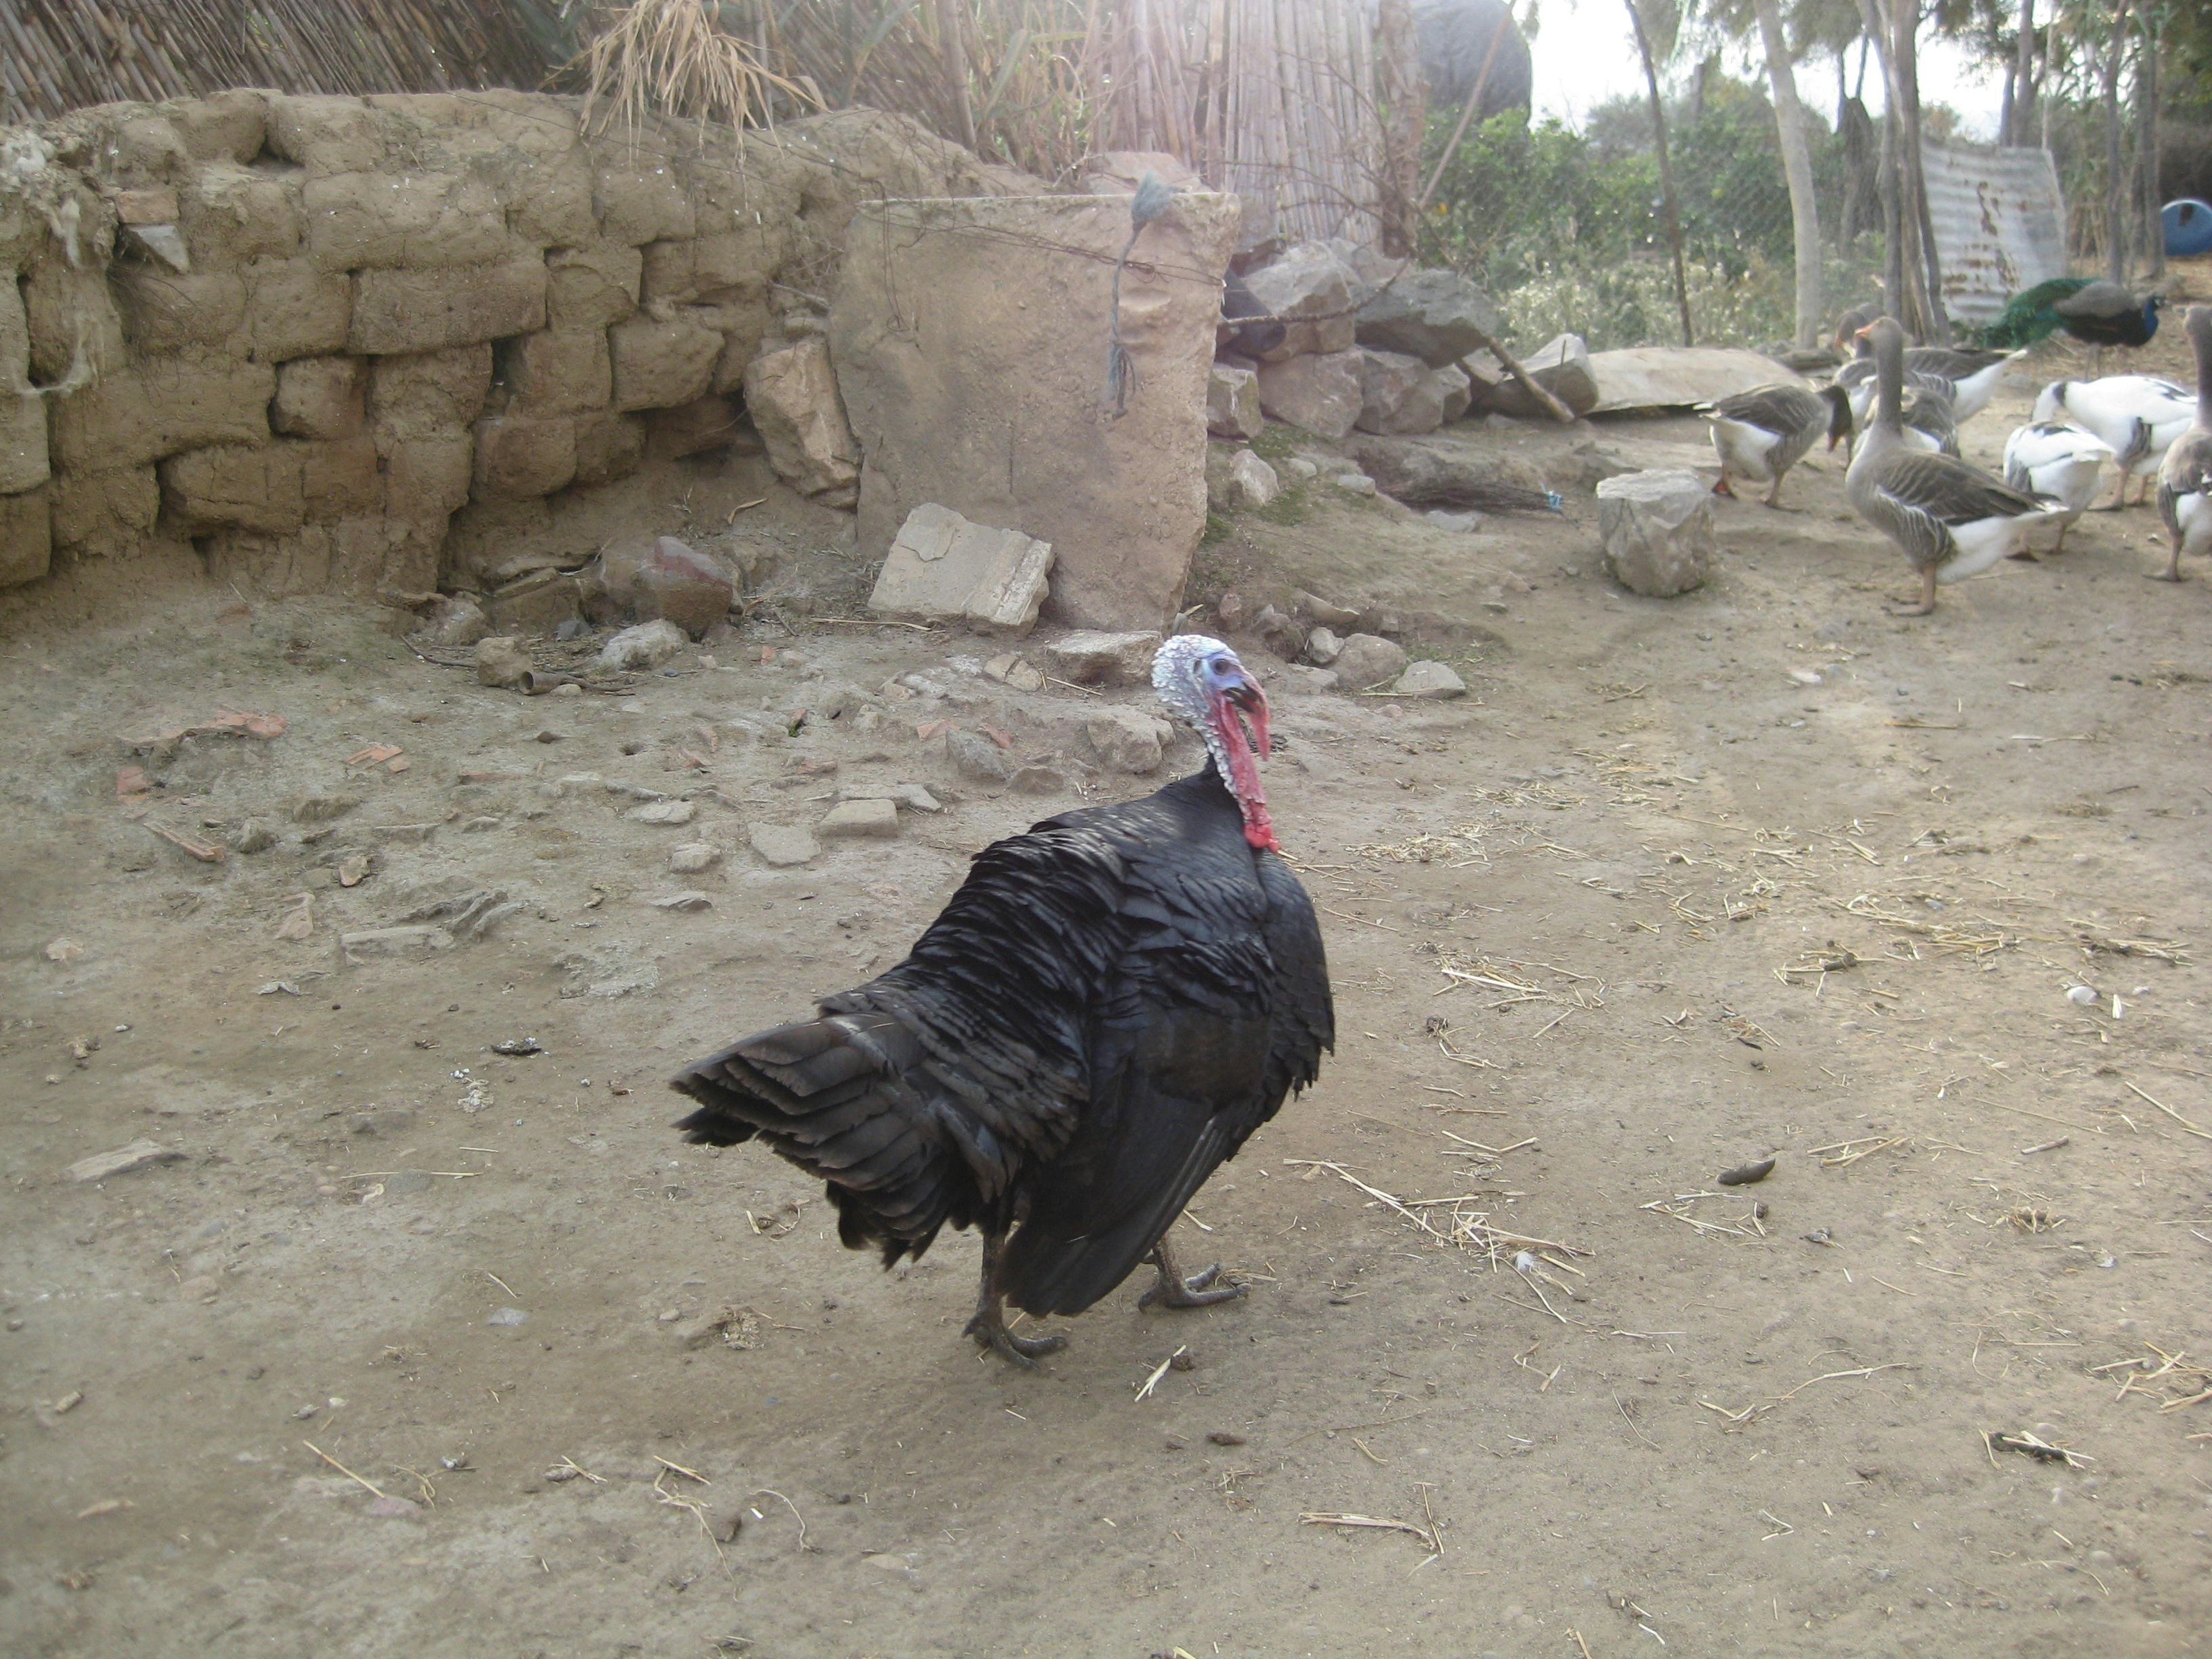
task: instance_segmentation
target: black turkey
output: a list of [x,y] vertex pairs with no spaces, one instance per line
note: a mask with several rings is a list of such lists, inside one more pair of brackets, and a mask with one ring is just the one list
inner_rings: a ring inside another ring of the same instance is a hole
[[962,887],[902,963],[867,984],[822,1000],[817,1017],[759,1033],[689,1067],[672,1081],[700,1105],[678,1125],[691,1141],[729,1146],[759,1137],[784,1158],[823,1178],[847,1247],[879,1249],[886,1267],[926,1250],[944,1226],[977,1227],[983,1237],[981,1285],[968,1334],[1018,1364],[1063,1346],[1059,1334],[1024,1339],[1006,1328],[1006,1301],[1035,1316],[1081,1313],[1149,1256],[1159,1272],[1143,1304],[1194,1307],[1241,1294],[1211,1269],[1185,1279],[1164,1236],[1206,1177],[1315,1075],[1334,1031],[1324,951],[1310,899],[1277,849],[1256,764],[1269,744],[1266,697],[1229,647],[1207,637],[1170,638],[1156,655],[1152,681],[1164,704],[1203,734],[1212,757],[1206,769],[1139,800],[1066,812],[982,850]]

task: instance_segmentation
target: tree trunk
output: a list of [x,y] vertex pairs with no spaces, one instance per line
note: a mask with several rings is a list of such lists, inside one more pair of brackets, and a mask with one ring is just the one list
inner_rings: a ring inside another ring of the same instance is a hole
[[1877,191],[1881,209],[1884,240],[1883,304],[1885,311],[1910,330],[1905,271],[1905,219],[1900,209],[1898,133],[1900,125],[1890,70],[1888,38],[1881,0],[1858,0],[1864,39],[1873,42],[1885,89],[1886,110],[1880,131],[1880,147],[1877,170]]
[[2036,97],[2033,78],[2034,49],[2034,0],[2021,0],[2021,16],[2014,71],[2008,82],[2006,120],[1999,142],[2007,146],[2025,147]]
[[1795,271],[1796,344],[1807,349],[1817,343],[1822,319],[1821,241],[1805,112],[1796,88],[1793,64],[1781,21],[1778,0],[1754,0],[1772,94],[1778,136],[1792,210]]
[[2113,9],[2104,68],[2103,94],[2106,134],[2106,175],[2105,226],[2107,277],[2121,284],[2127,280],[2127,252],[2124,232],[2124,206],[2130,193],[2123,178],[2122,132],[2118,90],[2129,0],[2118,0]]
[[1671,249],[1674,281],[1685,347],[1695,343],[1686,289],[1686,281],[1678,202],[1668,149],[1664,112],[1652,52],[1637,0],[1623,0],[1629,12],[1645,77],[1655,130],[1656,155],[1661,174],[1664,221]]
[[973,153],[977,147],[965,56],[963,9],[957,0],[936,0],[935,10],[944,72],[957,124],[958,135],[963,145]]
[[1942,297],[1942,276],[1924,174],[1923,138],[1917,85],[1917,29],[1920,20],[1919,0],[1889,0],[1893,9],[1896,47],[1892,55],[1905,122],[1900,136],[1900,173],[1912,210],[1919,258],[1909,280],[1925,281],[1916,333],[1926,343],[1949,344],[1951,330]]
[[2148,14],[2142,19],[2143,30],[2138,71],[2138,151],[2140,159],[2143,257],[2147,275],[2155,279],[2165,275],[2164,237],[2160,212],[2159,119],[2160,116],[2161,29]]
[[1410,0],[1378,0],[1376,89],[1383,113],[1383,156],[1378,215],[1382,252],[1395,258],[1413,256],[1417,238],[1420,154],[1426,115],[1426,92]]

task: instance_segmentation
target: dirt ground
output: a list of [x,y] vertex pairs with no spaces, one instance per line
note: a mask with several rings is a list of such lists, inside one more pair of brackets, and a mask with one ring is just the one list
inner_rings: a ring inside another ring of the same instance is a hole
[[[1342,1038],[1322,1079],[1208,1185],[1176,1237],[1251,1284],[1236,1305],[1142,1316],[1132,1283],[1079,1321],[1042,1372],[1019,1375],[963,1340],[976,1246],[951,1237],[903,1275],[838,1248],[817,1192],[764,1153],[681,1145],[666,1073],[895,960],[986,842],[1066,805],[956,777],[931,721],[999,726],[1024,753],[1060,750],[1098,699],[1054,687],[1024,696],[961,671],[986,641],[761,614],[743,635],[618,694],[523,700],[411,653],[379,616],[332,602],[247,603],[178,572],[105,586],[84,571],[4,624],[0,817],[0,1649],[25,1655],[1350,1656],[2179,1656],[2212,1652],[2212,1024],[2198,962],[2212,933],[2212,571],[2165,586],[2148,508],[2085,520],[2062,555],[1951,588],[1931,620],[1885,616],[1905,570],[1844,507],[1836,464],[1793,477],[1794,514],[1722,501],[1723,574],[1675,602],[1630,597],[1599,573],[1591,501],[1466,537],[1357,501],[1237,524],[1199,583],[1418,612],[1474,688],[1451,705],[1310,694],[1276,674],[1275,817],[1323,913]],[[906,781],[942,793],[892,841],[829,842],[811,866],[772,870],[746,848],[750,825],[812,823],[840,787]],[[1479,437],[1642,465],[1711,459],[1693,420]],[[343,965],[336,939],[459,900],[494,924],[443,955]],[[946,689],[787,733],[790,709],[912,672]],[[583,775],[692,800],[690,824],[649,824]],[[92,1182],[68,1166],[143,1138],[181,1157]],[[149,830],[236,840],[252,818],[274,844],[204,864]],[[1988,465],[2033,391],[2027,375],[1966,435]],[[283,735],[161,735],[229,710],[283,717]],[[703,840],[726,855],[706,873],[672,875],[671,848]],[[1763,1185],[1720,1187],[1722,1171],[1772,1156]],[[1156,782],[1076,774],[1093,799]]]

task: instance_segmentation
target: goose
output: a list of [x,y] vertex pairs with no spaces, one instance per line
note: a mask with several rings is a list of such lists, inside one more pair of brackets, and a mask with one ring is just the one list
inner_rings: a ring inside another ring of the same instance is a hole
[[2172,539],[2172,556],[2163,580],[2180,581],[2180,558],[2185,550],[2196,555],[2212,553],[2212,307],[2191,306],[2184,321],[2195,351],[2198,394],[2193,423],[2170,444],[2158,471],[2157,508]]
[[1904,391],[1901,418],[1902,434],[1907,443],[1916,448],[1956,457],[1960,455],[1956,420],[1951,398],[1929,383],[1932,377],[1913,375],[1908,370],[1908,383]]
[[2091,431],[2065,421],[2037,422],[2017,428],[2008,437],[2003,453],[2003,474],[2007,485],[2021,492],[2053,495],[2064,510],[2055,516],[2060,527],[2053,551],[2062,551],[2067,529],[2093,501],[2098,491],[2103,464],[2116,459],[2112,447]]
[[2149,479],[2156,472],[2165,451],[2195,420],[2197,399],[2172,381],[2153,377],[2129,375],[2088,381],[2054,381],[2039,392],[2031,416],[2037,423],[2067,418],[2094,433],[2113,448],[2121,471],[2118,484],[2106,511],[2122,507],[2130,477]]
[[[1960,425],[1986,407],[1993,397],[2009,363],[2027,355],[2024,350],[2008,353],[1965,350],[1945,347],[1925,347],[1908,349],[1905,361],[1907,385],[1918,385],[1942,391],[1951,399],[1954,421]],[[1874,394],[1875,367],[1872,357],[1863,355],[1840,368],[1832,379],[1850,390],[1855,418],[1863,425]]]
[[1734,496],[1730,476],[1770,484],[1764,503],[1776,507],[1784,477],[1822,434],[1827,434],[1830,448],[1851,433],[1852,421],[1846,393],[1833,386],[1815,390],[1799,383],[1778,383],[1753,388],[1700,406],[1700,414],[1711,423],[1711,437],[1721,464],[1721,475],[1713,493]]
[[2027,528],[2043,520],[2054,503],[2017,491],[1954,457],[1915,450],[1907,445],[1901,430],[1904,333],[1895,320],[1883,317],[1869,326],[1878,366],[1875,414],[1846,476],[1846,495],[1859,514],[1897,544],[1922,578],[1919,599],[1893,612],[1904,616],[1929,615],[1936,606],[1936,587],[1988,569],[2023,545]]

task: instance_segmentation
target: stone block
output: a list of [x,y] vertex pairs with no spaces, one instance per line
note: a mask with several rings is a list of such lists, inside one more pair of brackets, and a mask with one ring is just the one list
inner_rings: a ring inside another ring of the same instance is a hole
[[305,222],[295,187],[262,170],[218,162],[192,170],[181,185],[179,226],[197,270],[230,270],[258,257],[288,258],[298,255],[305,243]]
[[760,439],[731,398],[712,393],[680,407],[651,411],[645,416],[649,455],[659,461],[721,450],[754,455],[762,450]]
[[327,523],[375,514],[383,500],[383,479],[375,444],[364,432],[349,436],[277,447],[298,451],[303,509],[307,521]]
[[1283,339],[1262,354],[1262,362],[1277,363],[1302,356],[1344,352],[1354,345],[1354,323],[1351,313],[1358,275],[1334,248],[1322,241],[1292,245],[1266,267],[1245,273],[1244,283],[1267,313],[1286,325]]
[[684,319],[662,322],[638,315],[609,330],[612,375],[612,408],[622,412],[678,406],[692,402],[706,394],[726,342],[721,335]]
[[[1599,403],[1599,387],[1591,366],[1591,357],[1581,336],[1562,333],[1522,360],[1533,380],[1562,400],[1577,416],[1589,413]],[[1537,404],[1518,380],[1509,376],[1498,384],[1487,397],[1487,410],[1516,418],[1556,418]]]
[[178,192],[173,187],[158,187],[117,190],[112,198],[118,223],[127,227],[174,225],[179,216]]
[[520,246],[507,230],[501,203],[488,179],[411,169],[354,173],[308,179],[301,191],[309,255],[324,270],[340,273],[380,267],[434,267],[495,264],[516,257]]
[[1265,426],[1256,373],[1253,369],[1224,366],[1217,362],[1211,371],[1207,389],[1207,428],[1210,437],[1249,441],[1260,435]]
[[428,599],[434,590],[437,549],[410,539],[404,530],[379,519],[360,519],[328,526],[307,525],[284,535],[226,529],[209,538],[207,555],[210,578],[218,583],[235,583],[241,590],[270,598],[319,593],[349,593],[374,597],[400,608],[410,608]]
[[[0,282],[0,389],[15,390],[27,385],[30,376],[30,348],[28,322],[22,294],[14,280]],[[0,237],[0,261],[9,258],[4,237]],[[11,269],[9,265],[0,263],[0,269]]]
[[21,381],[0,379],[0,493],[21,493],[44,483],[50,474],[47,413],[45,400],[34,393],[17,392],[11,388]]
[[161,112],[171,124],[188,155],[194,161],[244,163],[255,159],[267,141],[268,95],[256,90],[225,90],[198,97],[181,99],[161,106]]
[[489,499],[516,499],[549,495],[571,483],[575,472],[576,445],[574,419],[564,416],[541,416],[516,415],[491,417],[477,427],[475,484],[477,491]]
[[124,334],[133,351],[141,356],[173,355],[191,347],[220,347],[241,330],[246,319],[246,290],[241,276],[235,271],[208,270],[179,273],[161,265],[118,261],[110,270],[109,281],[121,318]]
[[266,146],[272,155],[305,168],[311,178],[371,171],[382,166],[385,155],[384,133],[374,112],[361,98],[329,95],[279,95],[268,98]]
[[501,349],[501,372],[519,411],[534,415],[568,414],[606,408],[611,398],[611,368],[606,333],[603,326],[578,331],[549,329],[507,343]]
[[823,839],[847,838],[890,838],[898,835],[899,824],[895,802],[887,799],[857,799],[841,802],[826,814],[817,827],[816,835]]
[[404,436],[432,432],[448,433],[473,425],[483,410],[493,373],[493,349],[488,343],[437,351],[380,358],[370,367],[368,410],[380,436]]
[[1401,647],[1385,638],[1370,634],[1355,633],[1344,641],[1331,666],[1346,689],[1358,691],[1396,680],[1407,668],[1407,655]]
[[0,495],[0,588],[42,579],[50,569],[52,543],[49,487],[42,486],[26,491]]
[[978,525],[940,505],[927,502],[914,508],[893,544],[868,603],[871,610],[885,615],[964,620],[988,629],[1024,635],[1034,627],[1055,558],[1053,547],[1017,531]]
[[241,271],[246,294],[242,353],[261,362],[281,362],[299,357],[344,351],[349,340],[354,287],[343,275],[319,270],[306,260],[254,260]]
[[859,447],[848,421],[826,343],[817,337],[754,357],[744,374],[745,404],[777,475],[804,495],[816,495],[854,485],[860,479]]
[[1122,338],[1136,371],[1135,390],[1119,419],[1100,418],[1102,354],[1097,331],[1070,328],[1069,318],[1106,316],[1115,262],[1130,235],[1127,200],[1098,197],[1024,197],[933,201],[923,211],[929,234],[915,234],[912,204],[857,203],[830,324],[830,355],[863,459],[858,544],[865,554],[884,551],[917,505],[937,502],[980,524],[1018,525],[1056,551],[1049,607],[1061,623],[1106,629],[1164,628],[1174,615],[1205,521],[1206,397],[1224,270],[1238,217],[1231,198],[1202,193],[1177,197],[1164,216],[1145,227],[1121,281]]
[[595,146],[599,159],[594,184],[594,200],[603,234],[611,240],[636,248],[653,242],[691,239],[697,232],[696,214],[686,182],[670,155],[657,155],[611,133]]
[[190,451],[163,462],[160,469],[163,508],[184,534],[200,537],[224,528],[278,535],[300,528],[305,519],[300,445],[220,445]]
[[547,255],[548,279],[547,309],[550,327],[563,332],[606,329],[629,318],[636,309],[641,289],[641,257],[636,248],[621,245],[594,242],[589,246],[559,248]]
[[1048,645],[1046,651],[1060,678],[1081,685],[1150,686],[1154,658],[1160,642],[1160,635],[1151,631],[1107,632],[1079,629]]
[[59,475],[52,483],[52,532],[55,545],[73,549],[88,556],[110,556],[131,550],[154,530],[161,503],[158,470],[151,464],[99,471],[70,471]]
[[1360,305],[1356,319],[1356,336],[1360,345],[1416,356],[1432,368],[1446,365],[1477,349],[1485,336],[1495,336],[1501,325],[1494,303],[1468,278],[1444,270],[1421,270],[1404,273]]
[[819,855],[819,848],[811,832],[800,827],[755,824],[750,831],[749,842],[756,855],[773,867],[789,867],[807,864]]
[[473,477],[474,440],[468,432],[428,434],[380,445],[386,463],[387,505],[392,517],[422,523],[434,519],[441,532],[446,516],[468,501]]
[[642,463],[647,434],[646,423],[639,417],[601,410],[575,416],[576,466],[573,483],[579,487],[602,484],[629,476]]
[[354,298],[347,349],[373,356],[426,352],[532,332],[545,326],[547,272],[543,260],[534,256],[494,264],[419,269],[368,270],[353,276]]
[[759,288],[768,281],[787,252],[788,234],[774,234],[764,225],[747,228],[751,234],[731,231],[649,244],[642,248],[642,300],[684,302],[741,287]]
[[282,365],[276,371],[275,396],[270,412],[272,428],[280,434],[305,439],[333,440],[351,436],[364,429],[367,367],[361,360],[341,355],[297,358]]
[[1635,592],[1650,597],[1671,598],[1698,587],[1709,578],[1717,554],[1711,491],[1698,474],[1686,469],[1658,469],[1611,477],[1596,486],[1599,528],[1607,567],[1618,580]]
[[[51,386],[64,381],[82,362],[103,376],[119,373],[130,362],[122,321],[103,264],[95,255],[79,266],[69,264],[58,241],[46,240],[9,286],[17,287],[28,336],[28,372],[33,383]],[[88,223],[81,233],[81,241],[92,236]]]
[[1363,354],[1353,349],[1262,363],[1257,374],[1261,404],[1267,415],[1329,441],[1340,441],[1358,421],[1364,402],[1362,381]]
[[264,442],[269,436],[268,410],[275,388],[271,366],[213,357],[149,359],[102,377],[97,383],[71,396],[54,400],[52,432],[54,462],[62,469],[86,471],[145,465],[190,449],[215,444]]

